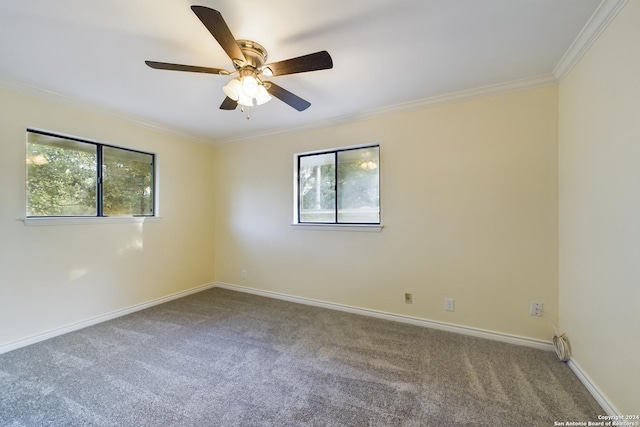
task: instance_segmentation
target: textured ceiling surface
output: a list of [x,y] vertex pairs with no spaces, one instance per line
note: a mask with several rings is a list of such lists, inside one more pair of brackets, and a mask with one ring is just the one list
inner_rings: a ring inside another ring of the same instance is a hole
[[[0,78],[62,95],[66,99],[213,142],[217,142],[305,126],[450,93],[553,73],[552,72],[597,8],[601,0],[273,0],[267,1],[245,0],[108,0],[0,0]],[[147,60],[232,69],[231,61],[189,7],[196,4],[219,10],[236,39],[251,39],[267,48],[269,63],[327,49],[333,59],[334,69],[274,77],[272,81],[312,103],[310,108],[300,113],[277,99],[264,105],[230,112],[218,109],[225,96],[221,89],[232,77],[151,69],[143,63]]]

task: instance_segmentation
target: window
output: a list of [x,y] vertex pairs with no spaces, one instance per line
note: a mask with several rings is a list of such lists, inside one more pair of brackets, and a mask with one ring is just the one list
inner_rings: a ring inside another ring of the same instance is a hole
[[34,130],[27,130],[27,173],[26,180],[27,198],[26,217],[95,217],[118,216],[153,216],[155,200],[154,179],[154,154],[146,153]]
[[299,224],[380,224],[379,157],[379,144],[369,146],[349,147],[327,151],[296,154],[296,215],[295,222]]

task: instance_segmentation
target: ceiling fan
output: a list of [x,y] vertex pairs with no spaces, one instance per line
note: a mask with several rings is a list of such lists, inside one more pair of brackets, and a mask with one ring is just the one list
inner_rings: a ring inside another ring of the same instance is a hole
[[235,110],[238,104],[245,106],[262,105],[270,100],[274,96],[300,112],[305,110],[312,104],[270,81],[265,80],[265,78],[326,69],[331,69],[333,65],[332,59],[327,50],[264,65],[267,58],[267,51],[263,46],[251,40],[235,39],[219,11],[202,6],[191,6],[192,10],[217,41],[232,61],[235,70],[232,72],[224,69],[151,61],[144,61],[150,67],[156,69],[205,73],[223,75],[239,74],[222,88],[226,97],[220,106],[221,110]]

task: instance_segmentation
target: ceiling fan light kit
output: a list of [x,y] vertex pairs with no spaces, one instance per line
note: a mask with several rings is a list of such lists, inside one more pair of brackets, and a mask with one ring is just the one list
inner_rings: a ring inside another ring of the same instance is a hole
[[241,105],[246,106],[261,105],[273,99],[269,94],[265,85],[257,75],[257,72],[246,69],[239,70],[240,76],[231,80],[223,88],[224,93],[231,99]]
[[226,97],[219,108],[225,110],[235,110],[238,104],[242,106],[250,106],[263,105],[275,97],[299,111],[303,111],[309,107],[310,103],[270,81],[264,81],[262,77],[271,77],[327,69],[331,69],[333,65],[332,59],[328,52],[322,51],[266,65],[267,51],[263,46],[253,41],[244,39],[236,40],[218,11],[202,6],[191,6],[192,10],[217,41],[232,61],[235,71],[231,72],[224,69],[185,65],[153,61],[144,61],[150,67],[156,69],[205,73],[209,74],[226,75],[238,74],[223,87],[223,91]]

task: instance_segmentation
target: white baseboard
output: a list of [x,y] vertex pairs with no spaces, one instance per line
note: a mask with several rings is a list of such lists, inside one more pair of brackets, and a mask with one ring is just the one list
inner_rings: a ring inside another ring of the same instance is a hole
[[524,346],[550,351],[554,351],[553,343],[547,341],[507,334],[475,328],[468,327],[442,322],[402,315],[329,302],[295,296],[226,283],[220,282],[215,282],[213,286],[227,289],[298,303],[367,316],[451,332]]
[[[290,295],[220,282],[214,282],[131,306],[88,319],[0,345],[0,354],[4,353],[61,335],[136,312],[148,308],[212,288],[217,287],[303,304],[383,319],[435,329],[540,349],[550,351],[554,351],[553,343],[546,341],[447,323],[346,305]],[[617,415],[621,414],[577,363],[572,358],[567,364],[608,415]]]
[[574,373],[587,389],[594,398],[607,414],[611,416],[622,415],[611,402],[602,392],[574,359],[570,359],[567,364]]
[[214,287],[215,283],[210,283],[193,288],[138,304],[122,309],[114,311],[85,320],[60,327],[34,335],[4,344],[0,344],[0,354],[4,353],[42,341],[100,323],[136,312],[157,305],[208,289]]

